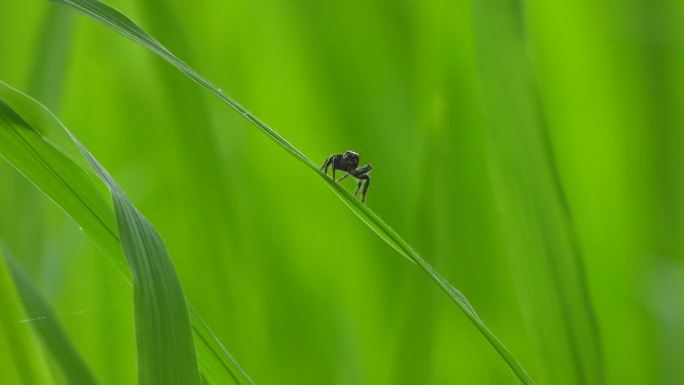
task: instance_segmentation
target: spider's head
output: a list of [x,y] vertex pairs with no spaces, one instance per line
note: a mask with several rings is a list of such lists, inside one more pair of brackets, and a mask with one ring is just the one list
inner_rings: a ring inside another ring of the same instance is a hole
[[348,150],[346,151],[345,151],[343,155],[343,159],[354,160],[358,161],[359,159],[359,155],[352,151]]

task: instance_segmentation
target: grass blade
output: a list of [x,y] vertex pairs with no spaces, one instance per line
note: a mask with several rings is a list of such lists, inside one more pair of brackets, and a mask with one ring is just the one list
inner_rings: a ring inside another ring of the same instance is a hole
[[50,9],[45,17],[35,49],[33,64],[28,91],[31,95],[52,111],[57,111],[62,97],[63,83],[67,80],[63,74],[68,65],[69,53],[68,49],[73,29],[73,15],[61,9]]
[[[180,284],[162,242],[155,230],[136,210],[113,181],[79,143],[75,142],[95,171],[111,191],[121,243],[133,280],[135,303],[138,374],[139,382],[145,384],[199,384],[200,379],[184,297]],[[13,132],[18,140],[26,135],[32,135],[35,139],[38,131],[24,119],[48,112],[37,101],[31,104],[28,98],[3,84],[0,93],[6,108],[2,117],[7,133]],[[56,125],[58,121],[45,119],[42,123]],[[43,126],[43,131],[52,128]]]
[[193,327],[195,343],[199,360],[200,368],[205,379],[214,384],[226,384],[230,383],[239,384],[254,384],[249,377],[235,361],[225,348],[215,336],[191,304],[188,304],[190,315],[190,319]]
[[138,382],[144,384],[199,384],[200,379],[185,298],[177,276],[161,238],[154,228],[131,203],[120,188],[97,161],[88,152],[84,147],[77,143],[82,152],[92,167],[109,188],[113,199],[120,239],[133,279],[135,306],[136,335],[138,358]]
[[[126,278],[133,278],[135,295],[139,372],[139,380],[144,383],[187,384],[200,382],[185,299],[166,251],[156,231],[133,207],[119,188],[94,159],[51,113],[36,101],[0,82],[0,154],[55,202],[90,235]],[[200,350],[213,352],[202,356],[213,363],[201,365],[219,368],[204,376],[212,383],[252,383],[225,350],[215,349],[216,341],[209,341],[210,345]],[[207,345],[207,336],[212,334],[198,316],[191,310],[196,341]],[[106,198],[107,190],[111,191],[114,209]],[[126,261],[131,270],[129,274]]]
[[42,350],[30,328],[20,327],[16,322],[27,318],[13,280],[5,262],[2,246],[0,248],[0,301],[4,304],[0,313],[0,359],[2,359],[2,370],[0,370],[0,383],[7,384],[41,384],[54,383]]
[[39,292],[34,286],[18,264],[10,255],[5,255],[16,286],[24,304],[28,318],[33,319],[41,318],[39,322],[32,322],[33,329],[38,333],[53,358],[58,364],[68,383],[88,385],[98,383],[60,325],[55,314]]
[[525,384],[532,384],[533,382],[521,366],[514,358],[506,348],[491,332],[477,316],[463,295],[456,290],[424,260],[389,226],[367,207],[363,205],[348,192],[318,170],[318,166],[292,145],[238,103],[175,56],[155,39],[122,13],[98,1],[88,0],[50,0],[56,3],[71,7],[146,47],[169,62],[192,79],[226,102],[302,163],[317,173],[351,210],[382,239],[404,256],[421,267],[426,274],[453,300],[496,350],[512,370],[519,381]]
[[541,362],[539,370],[543,382],[557,384],[603,384],[603,366],[596,323],[587,292],[583,267],[571,214],[557,172],[532,65],[530,61],[524,28],[522,8],[517,2],[473,1],[473,15],[485,104],[490,119],[487,134],[491,156],[490,167],[506,232],[510,258],[522,302],[527,304],[526,323],[539,336],[533,340]]

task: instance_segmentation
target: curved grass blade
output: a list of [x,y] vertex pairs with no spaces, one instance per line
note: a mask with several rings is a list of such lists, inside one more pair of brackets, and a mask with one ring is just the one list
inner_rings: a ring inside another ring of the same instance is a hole
[[540,359],[539,375],[543,382],[557,384],[604,384],[599,333],[587,289],[576,232],[556,167],[531,58],[525,28],[524,9],[520,3],[510,1],[474,0],[472,4],[473,24],[484,103],[489,118],[486,133],[490,154],[490,168],[508,245],[511,267],[515,274],[521,302],[526,303],[525,321],[538,337],[532,343]]
[[[95,171],[111,191],[121,245],[133,278],[138,371],[138,382],[144,384],[200,384],[200,378],[184,296],[177,277],[162,241],[154,229],[126,198],[117,185],[78,142],[74,141]],[[24,101],[14,117],[7,113],[2,118],[6,127],[20,138],[37,132],[22,116],[34,116],[38,113],[28,115],[23,111],[31,107],[36,110],[43,107],[36,102],[33,107]],[[0,91],[5,107],[13,109],[21,94],[4,85]]]
[[229,383],[238,384],[254,384],[250,378],[234,360],[229,353],[216,337],[197,312],[192,305],[188,303],[188,307],[190,314],[190,318],[193,328],[195,343],[199,360],[199,364],[204,378],[213,384],[225,384]]
[[111,191],[122,248],[133,278],[135,309],[136,338],[138,357],[138,382],[142,384],[200,384],[200,378],[184,294],[174,268],[159,234],[147,220],[131,203],[120,188],[98,162],[81,145],[77,143],[90,164]]
[[45,346],[50,352],[52,357],[56,361],[68,383],[88,385],[97,383],[93,375],[71,342],[58,321],[53,311],[29,279],[16,261],[8,253],[5,257],[16,286],[25,308],[28,318],[33,319],[43,318],[38,322],[31,322],[33,328],[41,338]]
[[319,175],[350,209],[381,238],[401,254],[421,267],[426,274],[451,298],[474,324],[501,356],[513,372],[518,380],[525,384],[534,384],[531,379],[502,343],[498,340],[477,316],[463,295],[456,290],[415,252],[398,234],[367,207],[363,205],[348,192],[325,175],[319,170],[318,166],[292,145],[238,103],[175,56],[155,39],[122,13],[103,3],[93,0],[50,0],[56,3],[71,7],[109,27],[149,49],[166,60],[188,76],[227,103],[260,129],[264,133],[300,161]]
[[55,379],[49,369],[48,363],[38,341],[30,329],[23,326],[16,325],[17,321],[26,319],[26,313],[21,304],[21,299],[5,262],[3,250],[0,244],[0,303],[2,303],[2,311],[0,311],[0,360],[2,360],[2,370],[0,370],[0,384],[49,384],[54,383]]
[[[220,345],[193,309],[187,309],[184,295],[162,242],[155,230],[135,209],[119,188],[94,159],[52,114],[36,101],[0,82],[0,154],[60,207],[85,230],[127,279],[133,278],[136,312],[136,337],[138,345],[139,379],[142,384],[198,384],[200,381],[188,314],[190,310],[195,339],[201,346],[202,356],[201,367],[213,369],[203,374],[209,382],[220,384],[241,384],[252,382]],[[105,189],[110,189],[114,207],[107,201]],[[126,261],[131,270],[129,274]]]

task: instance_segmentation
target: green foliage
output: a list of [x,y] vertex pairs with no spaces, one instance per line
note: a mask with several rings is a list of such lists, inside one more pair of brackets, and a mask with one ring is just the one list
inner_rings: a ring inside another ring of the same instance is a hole
[[599,337],[591,304],[588,296],[576,232],[555,165],[532,67],[526,50],[520,5],[511,2],[473,1],[473,17],[485,98],[485,107],[497,113],[491,114],[487,134],[492,162],[492,178],[499,196],[499,204],[510,252],[512,269],[518,278],[519,294],[529,306],[527,323],[536,330],[538,350],[547,352],[547,362],[554,364],[542,365],[540,382],[558,384],[604,384]]
[[[83,228],[114,262],[124,276],[133,278],[138,371],[138,381],[143,384],[192,384],[200,381],[186,303],[180,284],[162,241],[157,232],[133,206],[118,186],[98,163],[46,108],[0,81],[0,152],[4,158],[49,197]],[[223,361],[234,365],[224,365],[225,371],[209,381],[227,383],[243,383],[233,372],[242,373],[225,351],[213,350],[214,356],[202,355],[205,360]],[[201,330],[197,339],[199,344],[211,344],[205,337],[210,331],[196,316],[193,328]],[[113,208],[107,201],[97,183],[104,183],[111,194]],[[130,270],[123,268],[124,262]],[[204,377],[218,372],[212,371]]]
[[[25,273],[12,257],[5,255],[8,264],[21,301],[25,306],[27,319],[41,321],[31,323],[36,333],[44,343],[51,356],[57,363],[68,383],[89,385],[97,383],[90,370],[78,353],[58,321],[56,315],[44,299],[41,294],[30,281]],[[4,381],[11,384],[18,379],[8,376]],[[32,361],[31,357],[26,361]],[[25,380],[21,382],[29,382]]]
[[[143,383],[169,383],[174,380],[180,383],[192,383],[192,368],[178,363],[194,363],[194,348],[183,348],[184,323],[187,319],[182,292],[161,240],[149,223],[130,204],[116,184],[82,146],[71,137],[100,178],[106,183],[112,195],[122,246],[134,279],[136,306],[136,331],[138,345],[139,381]],[[419,265],[467,315],[499,353],[522,383],[534,383],[505,347],[481,321],[463,295],[454,288],[416,253],[408,245],[403,239],[369,209],[360,203],[338,184],[321,173],[317,166],[293,146],[237,103],[174,56],[129,19],[117,11],[97,1],[77,1],[64,2],[140,43],[159,54],[186,74],[227,102],[283,147],[319,174],[348,206],[379,236],[403,255]],[[49,118],[43,117],[38,108],[27,112],[29,102],[20,103],[6,86],[4,94],[13,104],[25,107],[23,117],[13,115],[14,111],[9,106],[5,114],[8,125],[13,124],[35,131],[42,137],[57,143],[57,150],[64,149],[74,160],[79,158],[73,152],[74,144],[66,143],[66,135],[59,135],[59,128],[50,128]],[[177,330],[167,319],[177,320]],[[167,278],[158,282],[153,279],[157,276]],[[34,124],[28,123],[26,119],[40,121]],[[24,167],[11,161],[19,170]],[[17,153],[10,150],[10,159]],[[40,152],[31,147],[28,152]],[[79,183],[73,188],[79,191]],[[158,293],[168,293],[163,297]]]
[[49,371],[46,359],[35,337],[29,330],[18,328],[15,322],[26,318],[26,313],[22,306],[19,294],[15,288],[13,280],[5,262],[3,250],[0,246],[0,292],[3,310],[0,314],[0,355],[3,361],[3,369],[0,373],[0,380],[4,383],[11,384],[18,383],[49,383],[54,381]]
[[[314,162],[278,149],[246,120],[164,60],[65,7],[46,1],[0,2],[0,79],[46,105],[102,164],[162,237],[187,299],[198,364],[207,384],[247,378],[229,357],[228,350],[257,384],[498,384],[515,382],[508,368],[467,318],[484,320],[537,383],[678,384],[684,376],[683,280],[684,175],[682,171],[684,63],[679,47],[681,9],[675,1],[448,1],[396,2],[244,1],[110,0],[111,4],[142,26],[155,40],[253,113]],[[59,321],[75,353],[101,384],[131,384],[137,379],[132,287],[121,247],[110,193],[69,138],[60,154],[43,149],[47,161],[75,165],[94,186],[81,189],[103,213],[90,215],[55,184],[50,193],[69,205],[85,233],[8,162],[0,162],[0,237],[49,307],[32,314],[33,299],[21,292],[2,290],[0,351],[2,383],[69,383],[39,329]],[[362,162],[374,164],[366,206],[393,229],[375,228],[392,247],[356,219],[365,210],[348,197],[354,183],[324,184],[311,173],[328,155],[349,149],[360,153]],[[444,279],[427,280],[415,265],[395,256],[402,249],[417,250]],[[466,296],[478,314],[462,299],[463,313],[441,292],[453,290],[446,280]],[[78,170],[63,166],[62,177],[73,185],[81,182]],[[0,282],[21,289],[21,281],[0,273]],[[27,146],[2,138],[0,144],[22,152]],[[56,182],[53,174],[36,172],[35,178]],[[326,189],[331,186],[350,211]],[[33,163],[23,154],[13,161]]]

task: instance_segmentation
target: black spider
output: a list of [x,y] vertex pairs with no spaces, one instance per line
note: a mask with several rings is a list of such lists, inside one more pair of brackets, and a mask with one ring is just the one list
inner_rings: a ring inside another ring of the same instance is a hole
[[335,182],[338,182],[344,179],[350,175],[359,180],[354,195],[355,197],[364,181],[366,181],[362,193],[362,203],[365,203],[366,192],[370,183],[370,178],[368,174],[372,167],[370,163],[358,169],[359,161],[359,155],[356,153],[348,150],[341,154],[332,155],[326,159],[325,163],[320,168],[327,176],[328,167],[332,165],[332,177],[335,181],[335,171],[340,170],[346,172],[346,174]]

